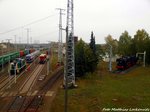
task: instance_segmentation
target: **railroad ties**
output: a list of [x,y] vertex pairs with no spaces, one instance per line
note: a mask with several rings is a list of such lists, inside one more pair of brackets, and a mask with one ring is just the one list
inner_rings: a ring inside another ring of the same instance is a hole
[[[8,97],[13,97],[18,95],[18,93],[16,92],[0,92],[0,96],[1,98]],[[37,95],[38,91],[36,89],[34,92],[30,92],[25,96],[33,96]],[[52,96],[54,92],[55,91],[46,91],[48,92],[44,95],[47,96]],[[20,96],[21,96],[21,95],[20,94]]]
[[138,65],[135,65],[125,70],[115,70],[111,73],[118,74],[125,74],[129,72],[138,67]]
[[38,91],[33,91],[35,92],[29,93],[23,96],[19,95],[16,94],[18,93],[13,94],[9,93],[8,95],[8,93],[2,94],[4,95],[0,97],[13,97],[10,95],[14,95],[12,96],[14,97],[12,101],[8,107],[7,110],[8,108],[7,112],[30,112],[28,111],[36,112],[38,109],[40,105],[42,105],[44,97],[46,96],[47,97],[52,97],[54,93],[54,91],[48,91],[44,94],[45,93],[41,94],[38,94]]
[[12,102],[7,111],[8,112],[37,112],[40,105],[42,105],[44,98],[45,97],[49,97],[53,96],[54,92],[55,91],[50,91],[50,87],[51,89],[52,87],[58,79],[63,78],[63,69],[59,71],[48,80],[45,84],[45,85],[42,86],[40,90],[36,91],[32,91],[34,92],[30,91],[26,93],[26,96],[24,93],[24,96],[17,95],[13,101],[12,99]]

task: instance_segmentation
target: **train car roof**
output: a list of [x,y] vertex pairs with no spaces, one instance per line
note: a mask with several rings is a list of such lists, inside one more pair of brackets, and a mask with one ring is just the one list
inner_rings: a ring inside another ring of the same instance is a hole
[[31,56],[31,54],[27,54],[29,55],[26,55],[26,57]]
[[36,51],[35,51],[30,54],[26,55],[27,56],[34,56],[35,54],[41,52],[38,50]]
[[47,54],[42,54],[39,56],[45,56]]

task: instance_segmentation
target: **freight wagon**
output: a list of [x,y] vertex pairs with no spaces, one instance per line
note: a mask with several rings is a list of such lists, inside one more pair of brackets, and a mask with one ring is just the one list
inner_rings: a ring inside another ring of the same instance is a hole
[[0,66],[4,65],[5,64],[14,60],[15,59],[20,57],[21,58],[29,54],[30,53],[34,52],[36,50],[34,49],[27,49],[23,50],[11,53],[5,54],[7,55],[0,56]]

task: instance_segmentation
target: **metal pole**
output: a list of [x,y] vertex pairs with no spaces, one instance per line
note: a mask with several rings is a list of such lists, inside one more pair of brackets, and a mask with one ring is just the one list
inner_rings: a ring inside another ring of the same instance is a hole
[[30,37],[30,44],[32,44],[32,37]]
[[143,52],[145,53],[136,53],[136,57],[138,57],[138,54],[143,54],[143,65],[145,68],[145,63],[146,55],[146,51]]
[[110,71],[112,71],[112,47],[111,45],[110,56]]
[[[67,73],[68,75],[68,69],[66,68],[68,64],[67,57],[68,59],[68,52],[67,54],[68,47],[66,44],[66,50],[65,63],[64,74],[65,80],[64,78],[65,82],[65,86],[64,84],[65,90],[65,100],[64,104],[65,102],[64,107],[64,112],[67,112],[68,110],[68,78]],[[68,34],[68,26],[66,29],[66,42],[67,44]]]
[[145,66],[145,61],[146,51],[144,51],[144,59],[143,57],[144,61],[143,59],[144,63],[144,68]]
[[[2,47],[2,56],[3,54],[3,46]],[[3,45],[3,40],[2,39],[2,43]]]
[[16,68],[17,62],[14,69],[15,71],[14,70],[15,73],[15,84],[16,82]]
[[10,55],[9,58],[9,88],[11,88],[10,84],[11,82],[10,83],[11,79],[10,68]]
[[[4,62],[2,57],[2,72],[3,70],[3,62]],[[3,54],[3,45],[2,47],[2,56]],[[3,44],[3,39],[2,42]]]
[[108,44],[110,47],[110,53],[109,57],[110,55],[109,60],[109,70],[111,73],[112,69],[112,45]]
[[[52,49],[51,44],[50,42],[49,53],[49,73],[50,71],[50,59],[52,59]],[[50,56],[51,54],[51,58]],[[51,51],[51,52],[50,53],[50,51]],[[52,69],[51,68],[51,70],[52,70]]]
[[2,73],[3,71],[4,65],[3,64],[4,62],[2,57]]
[[59,14],[59,32],[58,45],[58,61],[61,65],[62,61],[62,15],[65,14],[61,12],[66,10],[64,9],[58,8],[56,9],[60,11]]
[[[47,62],[47,76],[49,74],[49,62]],[[48,59],[49,59],[49,56],[48,56]],[[49,55],[49,52],[48,55]],[[49,61],[49,60],[48,60]]]
[[[5,39],[8,41],[7,45],[9,53],[10,51],[10,40],[13,40],[11,39]],[[9,46],[8,48],[8,44],[9,42]]]
[[48,41],[49,43],[48,55],[48,59],[49,59],[47,63],[47,76],[49,74],[50,70],[50,41]]
[[15,39],[15,49],[17,52],[17,46],[16,39],[16,35],[14,35]]
[[29,28],[25,29],[27,30],[27,48],[29,48]]

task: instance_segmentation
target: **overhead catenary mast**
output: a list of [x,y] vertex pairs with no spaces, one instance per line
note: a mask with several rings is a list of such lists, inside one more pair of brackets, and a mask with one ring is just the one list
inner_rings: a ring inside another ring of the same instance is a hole
[[64,76],[64,81],[65,93],[64,112],[68,112],[68,87],[72,87],[73,85],[73,87],[77,86],[75,84],[75,64],[74,49],[74,20],[73,9],[74,7],[73,0],[67,0],[67,17],[66,32],[66,46],[65,61]]
[[61,64],[62,62],[62,50],[63,46],[62,41],[62,29],[63,31],[62,26],[62,15],[65,14],[61,12],[66,10],[64,9],[58,8],[56,9],[60,11],[59,14],[59,32],[58,45],[58,63]]
[[64,80],[65,82],[65,86],[75,86],[75,64],[74,49],[74,16],[73,12],[74,14],[73,8],[74,10],[73,0],[68,0],[67,5],[67,18],[66,33],[66,56],[65,71]]

